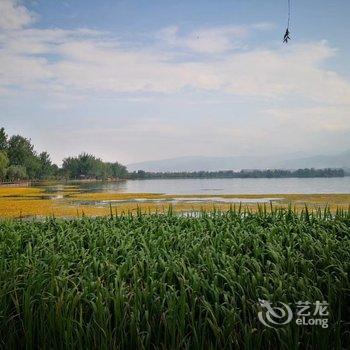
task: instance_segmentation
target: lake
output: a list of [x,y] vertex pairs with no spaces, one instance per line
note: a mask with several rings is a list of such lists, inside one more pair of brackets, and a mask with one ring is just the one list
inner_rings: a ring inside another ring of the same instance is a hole
[[91,191],[137,193],[154,193],[177,194],[205,194],[209,195],[214,194],[274,194],[272,193],[286,194],[301,193],[299,194],[344,193],[350,193],[350,177],[345,177],[341,178],[276,178],[268,179],[264,178],[254,179],[163,179],[141,180],[132,180],[102,183],[103,182],[85,183],[80,183],[79,187]]
[[232,204],[242,203],[256,209],[258,203],[271,203],[275,206],[285,207],[291,205],[299,210],[307,205],[311,208],[330,206],[334,212],[338,208],[347,209],[350,203],[350,177],[342,178],[317,178],[299,179],[295,178],[281,179],[172,179],[134,180],[107,182],[91,182],[71,181],[63,183],[42,183],[29,187],[0,187],[0,217],[44,217],[52,215],[63,217],[72,217],[82,215],[98,216],[110,215],[110,211],[127,212],[134,212],[140,209],[146,212],[162,211],[171,204],[176,212],[191,213],[203,210],[213,210],[213,205],[222,210],[228,210]]

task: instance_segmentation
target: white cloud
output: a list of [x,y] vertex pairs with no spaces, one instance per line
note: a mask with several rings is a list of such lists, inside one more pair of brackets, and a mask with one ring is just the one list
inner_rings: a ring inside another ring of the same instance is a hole
[[0,29],[8,30],[19,29],[29,25],[35,21],[35,15],[27,10],[24,6],[20,5],[18,1],[14,0],[0,0]]
[[[186,89],[212,91],[219,93],[262,98],[287,98],[292,95],[324,103],[350,103],[350,84],[335,72],[323,68],[323,63],[337,52],[325,42],[290,45],[286,47],[235,50],[246,36],[258,31],[269,29],[269,23],[259,23],[248,26],[224,26],[199,29],[188,34],[181,34],[178,27],[169,27],[155,34],[156,44],[139,45],[118,40],[110,34],[86,29],[74,30],[23,28],[33,22],[34,15],[15,1],[6,0],[0,3],[5,10],[1,25],[7,29],[0,31],[0,70],[1,80],[0,87],[2,91],[17,88],[24,90],[42,90],[57,94],[68,90],[70,95],[92,94],[97,95],[124,93],[174,93]],[[197,53],[194,57],[190,55],[179,57],[179,53],[185,54],[190,52]]]
[[243,26],[230,26],[210,28],[202,28],[185,35],[179,35],[179,27],[173,26],[162,29],[155,36],[166,44],[172,47],[188,50],[189,52],[204,53],[216,54],[225,52],[241,46],[241,39],[245,37],[248,32],[248,28]]
[[308,107],[296,107],[272,108],[265,111],[266,114],[271,117],[274,122],[279,128],[291,131],[296,129],[300,133],[304,134],[317,133],[328,133],[333,134],[339,132],[350,132],[350,111],[348,106],[336,105],[337,106],[323,105]]
[[[223,26],[203,28],[187,33],[176,27],[168,27],[154,33],[147,33],[147,43],[140,41],[128,42],[110,33],[96,31],[85,28],[72,30],[60,29],[40,29],[33,26],[36,16],[16,1],[0,0],[0,96],[5,107],[13,100],[15,105],[24,104],[32,98],[40,101],[35,108],[59,112],[59,117],[72,114],[76,120],[87,119],[82,113],[105,122],[94,125],[88,124],[88,132],[82,127],[66,133],[59,129],[56,134],[41,135],[61,157],[84,150],[100,152],[106,159],[135,160],[188,154],[228,155],[232,153],[282,150],[341,148],[348,143],[350,124],[350,82],[335,71],[326,67],[327,61],[339,53],[326,41],[280,45],[250,46],[250,38],[272,28],[271,23],[258,23],[245,26]],[[115,110],[105,112],[109,117],[99,116],[100,112],[88,111],[97,99],[103,99],[105,109],[115,103]],[[141,117],[118,106],[123,104],[145,106],[154,110]],[[149,96],[155,96],[151,108],[145,101]],[[259,106],[271,103],[271,108],[261,111]],[[111,125],[106,129],[100,129],[98,125]],[[123,114],[131,114],[131,118],[125,119]],[[179,118],[173,117],[178,112]]]
[[176,48],[188,53],[209,54],[220,54],[240,48],[244,45],[244,41],[252,32],[261,31],[266,31],[271,29],[275,26],[267,21],[250,25],[239,25],[221,26],[204,28],[200,28],[189,33],[182,34],[180,28],[177,26],[173,26],[167,27],[157,32],[155,36],[162,43],[171,47]]
[[[6,0],[0,3],[6,9],[3,23],[17,23],[6,26],[7,30],[0,31],[0,89],[9,91],[14,89],[47,91],[55,94],[68,91],[71,96],[83,94],[87,95],[102,96],[123,93],[135,94],[146,93],[162,93],[167,94],[181,91],[186,89],[212,91],[218,93],[261,98],[266,99],[301,98],[320,103],[348,105],[350,100],[350,83],[335,72],[322,67],[327,59],[336,55],[336,51],[325,42],[317,42],[305,44],[294,44],[282,47],[235,50],[247,35],[253,35],[255,31],[268,30],[271,25],[267,23],[259,23],[248,26],[222,26],[214,28],[202,28],[197,31],[181,35],[178,27],[169,27],[153,35],[158,44],[139,45],[118,40],[110,34],[86,29],[71,30],[22,28],[33,21],[34,15],[14,1]],[[179,59],[179,53],[195,52],[196,56],[184,55]]]
[[271,50],[265,49],[254,50],[242,53],[233,54],[222,60],[220,64],[214,65],[215,75],[222,83],[222,87],[226,92],[239,95],[253,96],[271,98],[297,96],[315,101],[331,103],[350,103],[350,83],[335,72],[322,68],[323,62],[334,54],[334,50],[325,43],[320,43],[296,44],[289,47]]

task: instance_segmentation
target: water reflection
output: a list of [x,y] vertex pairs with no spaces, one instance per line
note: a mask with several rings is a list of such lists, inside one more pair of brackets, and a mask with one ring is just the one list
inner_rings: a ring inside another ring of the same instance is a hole
[[114,200],[101,200],[99,201],[95,200],[89,201],[87,200],[75,201],[75,203],[83,205],[104,206],[109,206],[110,204],[133,203],[144,203],[167,204],[173,204],[186,203],[191,204],[206,203],[210,202],[219,204],[228,203],[236,204],[243,203],[247,204],[252,203],[269,203],[272,201],[283,201],[284,198],[234,198],[210,197],[177,197],[175,198],[158,198],[154,199],[144,198],[120,199]]
[[46,192],[51,193],[67,193],[68,196],[70,192],[83,193],[94,192],[117,193],[147,193],[170,194],[206,194],[210,195],[217,194],[267,194],[271,193],[286,194],[304,194],[337,193],[350,193],[350,177],[345,177],[341,178],[307,178],[303,179],[299,178],[275,179],[165,179],[143,180],[130,180],[110,182],[83,182],[71,181],[64,183],[51,184],[44,187]]

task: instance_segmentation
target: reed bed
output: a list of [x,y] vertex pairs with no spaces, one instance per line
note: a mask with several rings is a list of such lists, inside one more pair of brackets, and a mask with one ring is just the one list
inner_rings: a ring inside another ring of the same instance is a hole
[[[309,212],[306,207],[300,214],[292,210],[260,208],[254,213],[235,208],[225,212],[200,213],[193,217],[176,215],[170,210],[165,214],[130,214],[100,218],[85,217],[71,220],[49,218],[43,221],[8,220],[0,222],[0,347],[6,349],[285,349],[334,349],[349,348],[350,296],[350,213],[339,209],[334,215],[328,210]],[[326,300],[329,304],[329,329],[313,326],[299,326],[292,322],[274,329],[266,327],[258,321],[258,298],[292,304],[300,300],[307,301]]]

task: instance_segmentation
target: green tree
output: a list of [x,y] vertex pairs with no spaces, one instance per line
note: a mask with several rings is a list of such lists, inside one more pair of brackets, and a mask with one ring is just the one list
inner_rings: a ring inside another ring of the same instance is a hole
[[8,180],[12,181],[16,181],[26,179],[27,177],[26,168],[20,165],[12,165],[8,167],[6,177],[7,175]]
[[69,157],[64,159],[62,168],[69,178],[95,178],[101,176],[104,170],[102,165],[103,163],[101,160],[92,155],[86,153],[82,153],[77,157]]
[[30,140],[19,135],[15,135],[10,138],[8,145],[8,154],[10,161],[11,165],[21,165],[25,163],[27,159],[32,157],[35,156],[34,150],[34,146],[31,144]]
[[8,142],[7,135],[4,128],[2,128],[4,127],[0,128],[0,151],[6,151],[8,146]]
[[137,177],[141,179],[144,179],[146,176],[146,172],[142,170],[138,170],[137,173]]
[[128,173],[127,168],[123,165],[117,162],[111,164],[111,177],[115,178],[119,178],[121,179],[126,177]]
[[78,176],[78,168],[79,164],[78,163],[78,159],[73,157],[68,157],[64,159],[63,158],[63,162],[61,170],[66,178],[76,179]]
[[0,151],[0,180],[2,181],[4,180],[6,175],[7,169],[9,162],[8,158],[5,152],[4,151]]
[[122,165],[117,162],[113,163],[104,162],[99,158],[87,153],[83,153],[76,157],[68,157],[63,160],[62,171],[65,177],[78,179],[79,178],[101,179],[114,178],[125,178],[127,174],[127,170],[125,166]]
[[9,139],[7,152],[9,160],[11,165],[17,165],[25,167],[26,173],[30,179],[34,179],[37,175],[39,171],[40,167],[40,161],[36,154],[34,150],[34,146],[31,144],[30,140],[19,135],[14,135]]
[[80,176],[84,177],[93,178],[100,178],[102,177],[104,173],[104,169],[102,160],[94,156],[89,154],[84,153],[78,156],[79,162],[79,164]]
[[54,175],[55,168],[54,167],[50,159],[50,155],[46,152],[41,152],[38,157],[39,161],[39,166],[37,174],[37,176],[35,176],[39,179],[45,179],[49,178]]

